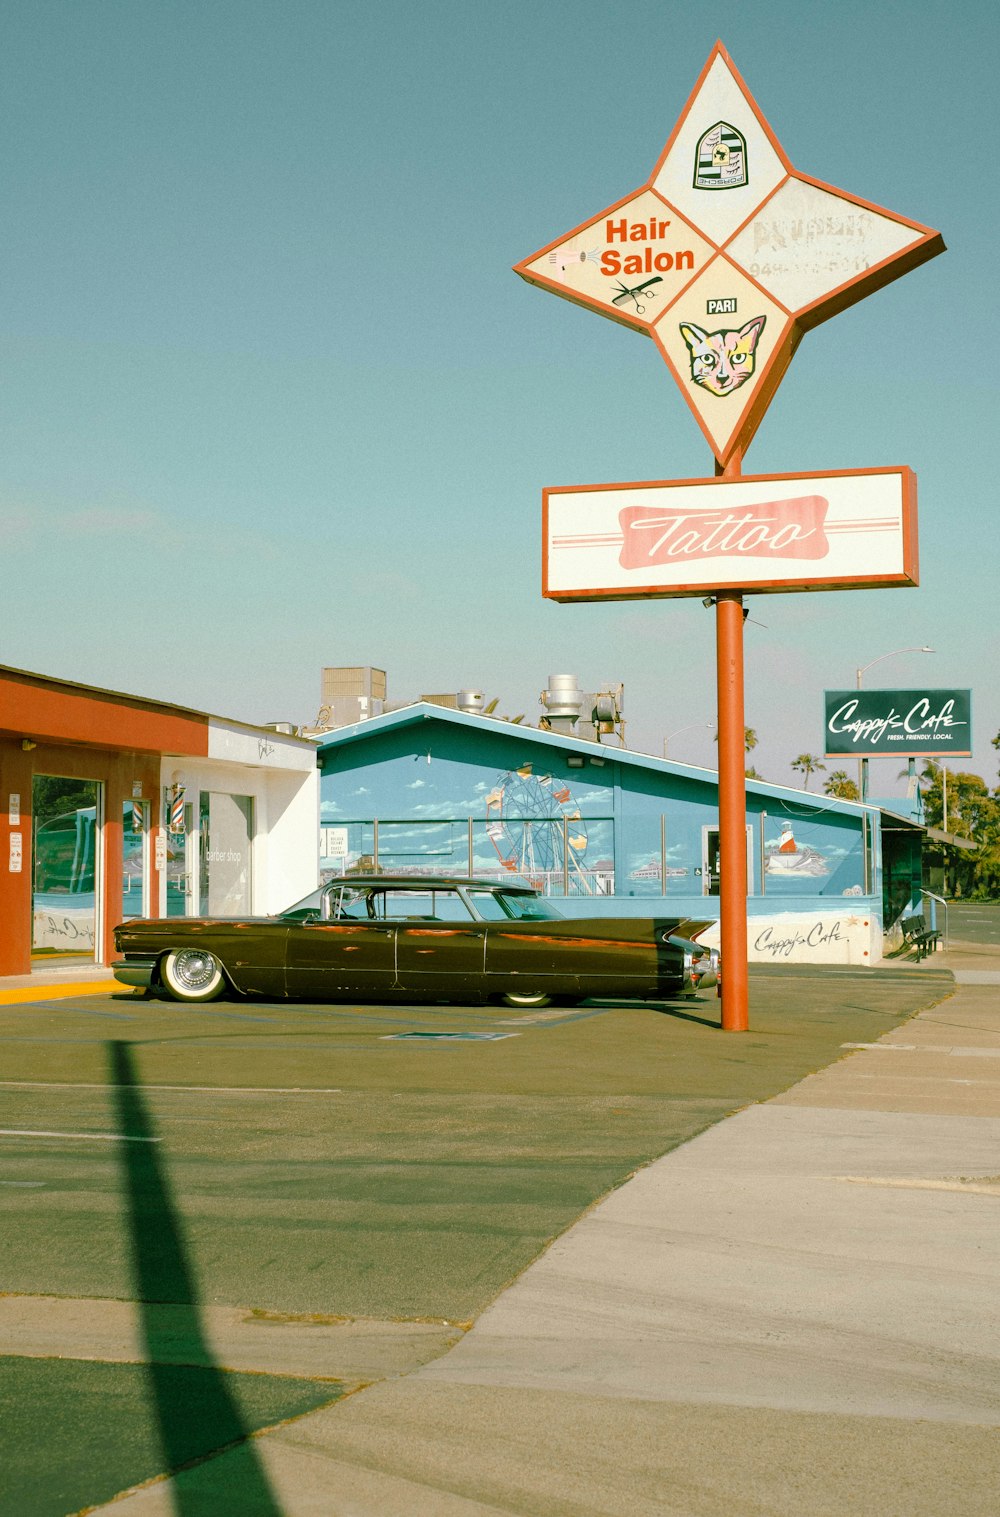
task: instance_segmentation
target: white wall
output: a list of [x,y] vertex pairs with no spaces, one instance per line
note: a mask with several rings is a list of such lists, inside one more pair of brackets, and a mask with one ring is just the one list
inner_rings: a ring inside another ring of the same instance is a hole
[[[213,791],[252,797],[254,805],[254,835],[251,858],[251,911],[258,916],[278,912],[315,889],[319,875],[319,781],[315,745],[286,735],[212,719],[209,730],[209,758],[164,756],[161,766],[161,784],[167,788],[178,782],[186,788],[186,799],[197,807],[199,791]],[[161,897],[156,910],[163,914],[166,906],[166,881],[161,878]]]
[[[755,963],[835,964],[869,966],[880,962],[883,950],[881,923],[866,899],[845,897],[841,903],[812,912],[782,911],[750,915],[748,919],[748,962]],[[716,924],[699,935],[699,941],[713,947],[720,947],[720,923]]]
[[293,736],[216,718],[210,718],[208,735],[208,758],[222,762],[261,767],[268,770],[281,771],[308,772],[316,769],[316,744]]
[[254,909],[270,914],[284,909],[315,889],[319,879],[319,772],[315,767],[306,774],[272,774],[268,776],[266,824],[259,823],[254,877],[264,895]]

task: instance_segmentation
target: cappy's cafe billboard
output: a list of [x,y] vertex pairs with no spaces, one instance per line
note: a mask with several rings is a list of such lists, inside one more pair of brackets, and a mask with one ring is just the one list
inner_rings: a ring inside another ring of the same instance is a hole
[[864,691],[825,691],[825,756],[832,757],[947,755],[966,757],[971,755],[971,692],[967,690],[878,690]]

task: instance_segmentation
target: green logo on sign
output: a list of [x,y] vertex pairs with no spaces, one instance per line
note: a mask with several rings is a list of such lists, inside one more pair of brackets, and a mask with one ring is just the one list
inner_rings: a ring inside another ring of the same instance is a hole
[[693,185],[696,189],[717,190],[745,186],[748,182],[748,169],[746,141],[742,134],[728,123],[720,121],[704,133],[697,144]]

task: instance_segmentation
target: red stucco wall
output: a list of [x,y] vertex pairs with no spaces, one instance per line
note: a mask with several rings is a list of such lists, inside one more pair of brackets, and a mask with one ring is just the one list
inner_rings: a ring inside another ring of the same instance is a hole
[[[0,976],[28,974],[31,969],[32,845],[32,779],[36,773],[97,781],[105,788],[101,894],[106,906],[98,956],[106,964],[113,956],[111,930],[116,925],[122,893],[122,811],[138,786],[151,805],[151,887],[156,901],[158,885],[152,836],[165,819],[161,816],[160,760],[162,755],[205,756],[208,745],[208,717],[200,713],[0,668]],[[19,874],[10,871],[12,831],[22,834],[22,865]],[[20,824],[12,827],[9,812],[11,795],[20,797]]]

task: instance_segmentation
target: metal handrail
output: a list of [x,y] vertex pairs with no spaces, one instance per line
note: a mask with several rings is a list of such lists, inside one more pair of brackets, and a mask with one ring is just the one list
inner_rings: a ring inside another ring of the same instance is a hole
[[[948,914],[948,908],[947,903],[942,897],[927,889],[921,888],[921,894],[928,897],[935,902],[940,904],[944,909],[944,948],[947,952],[949,945]],[[932,926],[936,925],[932,921]]]

